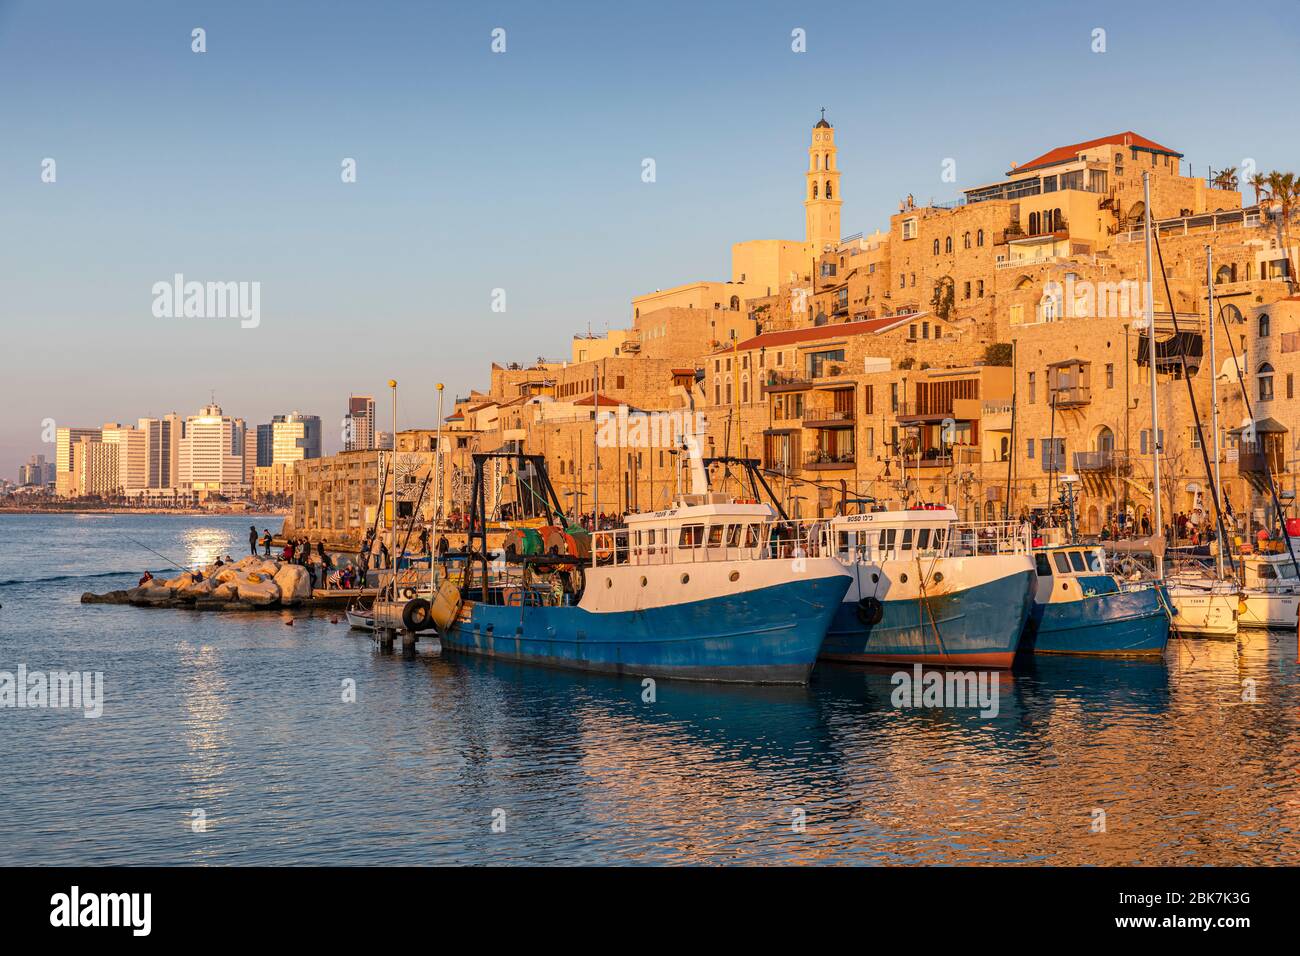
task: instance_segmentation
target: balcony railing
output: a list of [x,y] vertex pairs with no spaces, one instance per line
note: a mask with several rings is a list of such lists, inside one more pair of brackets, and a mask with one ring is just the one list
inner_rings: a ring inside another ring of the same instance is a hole
[[1108,473],[1127,474],[1130,470],[1130,463],[1126,452],[1107,449],[1094,451],[1078,452],[1073,452],[1073,466],[1075,471],[1080,473],[1103,474]]
[[1082,385],[1052,387],[1049,396],[1049,404],[1053,404],[1058,408],[1066,408],[1089,404],[1091,400],[1091,391],[1090,386]]
[[855,420],[854,413],[850,410],[827,408],[805,409],[802,420],[805,427],[831,427],[852,425]]
[[806,456],[805,467],[816,470],[823,470],[853,468],[856,463],[856,456],[853,452],[832,454],[819,449],[811,452]]

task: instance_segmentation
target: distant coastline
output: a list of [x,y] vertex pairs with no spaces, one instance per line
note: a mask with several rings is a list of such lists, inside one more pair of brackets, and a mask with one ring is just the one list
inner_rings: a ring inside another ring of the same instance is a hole
[[247,509],[177,508],[147,507],[123,507],[117,508],[104,506],[86,507],[64,507],[40,506],[20,507],[9,505],[0,505],[0,514],[58,515],[63,514],[115,515],[124,514],[195,516],[227,516],[246,515],[252,517],[287,517],[290,513],[289,509]]

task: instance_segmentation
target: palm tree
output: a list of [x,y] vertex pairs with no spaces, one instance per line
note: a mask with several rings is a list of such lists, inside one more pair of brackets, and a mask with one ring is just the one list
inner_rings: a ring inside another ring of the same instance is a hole
[[1237,188],[1238,182],[1237,172],[1235,167],[1227,167],[1213,175],[1212,184],[1217,188],[1223,190],[1232,190]]
[[1255,205],[1259,205],[1261,199],[1261,195],[1265,190],[1267,186],[1267,177],[1263,174],[1259,172],[1255,172],[1248,181],[1249,185],[1253,188],[1255,196]]
[[1288,264],[1288,287],[1294,289],[1297,279],[1296,265],[1291,256],[1291,244],[1289,226],[1292,215],[1300,205],[1300,181],[1293,172],[1284,173],[1277,171],[1269,172],[1267,179],[1268,198],[1280,220],[1279,227]]

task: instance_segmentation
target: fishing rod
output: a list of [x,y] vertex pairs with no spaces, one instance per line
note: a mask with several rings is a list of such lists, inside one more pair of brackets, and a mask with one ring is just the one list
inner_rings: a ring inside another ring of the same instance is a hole
[[149,552],[159,557],[180,571],[185,572],[189,569],[178,564],[171,559],[128,535],[119,532],[122,537]]

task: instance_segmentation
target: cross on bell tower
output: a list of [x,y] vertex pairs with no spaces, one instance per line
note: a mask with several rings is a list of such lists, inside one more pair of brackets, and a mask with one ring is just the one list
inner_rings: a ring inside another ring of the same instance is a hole
[[824,106],[819,120],[813,127],[809,155],[809,167],[806,173],[805,209],[806,213],[806,241],[812,248],[813,254],[820,254],[827,246],[834,247],[840,241],[840,210],[841,202],[839,184],[840,174],[836,160],[836,148],[834,142],[834,128],[825,118]]

